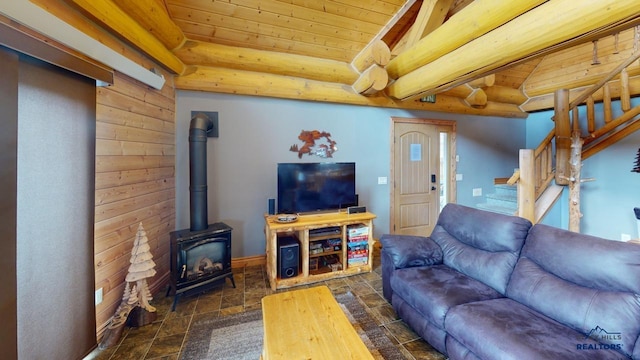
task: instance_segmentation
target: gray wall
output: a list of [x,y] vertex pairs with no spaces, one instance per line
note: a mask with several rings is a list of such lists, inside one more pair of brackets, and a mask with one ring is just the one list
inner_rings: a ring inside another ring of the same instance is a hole
[[[178,229],[189,228],[188,128],[192,111],[218,111],[220,138],[209,138],[207,146],[209,222],[222,221],[233,227],[233,258],[265,254],[263,214],[267,212],[267,199],[276,197],[276,164],[280,162],[356,162],[357,191],[362,205],[379,217],[374,221],[376,238],[389,231],[389,214],[390,192],[388,185],[377,185],[377,178],[390,175],[390,138],[391,116],[399,117],[456,120],[458,128],[457,151],[460,157],[458,172],[463,174],[463,180],[458,182],[458,203],[472,206],[483,200],[472,196],[472,188],[482,187],[484,192],[490,191],[495,177],[510,176],[517,165],[518,151],[525,144],[525,121],[521,119],[508,119],[377,108],[184,91],[180,91],[177,96],[176,131],[176,223]],[[330,132],[338,147],[332,159],[323,159],[316,156],[305,156],[300,160],[294,152],[288,150],[292,144],[302,145],[297,138],[301,130],[317,130]]]
[[[621,240],[621,234],[627,234],[634,238],[639,238],[637,223],[633,211],[633,207],[640,207],[640,174],[631,172],[635,157],[640,147],[640,132],[636,132],[626,138],[583,162],[581,177],[597,179],[592,182],[586,182],[581,185],[581,211],[583,215],[581,222],[581,233],[617,240]],[[551,110],[530,115],[527,125],[527,148],[535,148],[553,126],[553,122],[549,119],[554,115]],[[568,228],[568,201],[567,197],[568,189],[564,190],[563,196],[543,222],[557,227]],[[601,104],[597,104],[595,113],[598,124],[603,124]],[[621,114],[619,101],[612,104],[614,118]],[[585,117],[586,111],[581,107],[581,128],[586,130]],[[640,106],[640,98],[632,99],[632,106]]]

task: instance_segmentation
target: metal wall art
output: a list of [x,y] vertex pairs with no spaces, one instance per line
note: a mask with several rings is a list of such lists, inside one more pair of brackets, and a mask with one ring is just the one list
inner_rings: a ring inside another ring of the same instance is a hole
[[[331,134],[327,132],[315,130],[311,131],[302,130],[298,137],[304,144],[300,147],[296,144],[292,145],[289,150],[298,153],[298,158],[302,158],[303,154],[314,155],[325,158],[331,158],[333,153],[337,150],[336,142],[331,139]],[[325,143],[316,144],[316,140],[324,139]]]

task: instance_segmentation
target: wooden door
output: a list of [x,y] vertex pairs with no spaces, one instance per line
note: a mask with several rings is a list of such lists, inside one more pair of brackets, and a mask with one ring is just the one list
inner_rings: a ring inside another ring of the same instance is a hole
[[392,194],[392,216],[391,231],[396,234],[415,235],[427,236],[431,234],[439,213],[439,133],[438,126],[421,122],[414,122],[394,121],[392,179],[393,183]]

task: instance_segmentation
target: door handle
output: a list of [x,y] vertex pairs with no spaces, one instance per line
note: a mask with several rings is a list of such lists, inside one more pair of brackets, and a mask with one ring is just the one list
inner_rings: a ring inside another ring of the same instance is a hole
[[431,188],[432,191],[435,191],[436,189],[435,185],[434,187],[433,185]]

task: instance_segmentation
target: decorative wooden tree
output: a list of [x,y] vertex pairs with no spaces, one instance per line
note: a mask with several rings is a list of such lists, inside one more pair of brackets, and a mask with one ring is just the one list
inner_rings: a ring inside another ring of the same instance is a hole
[[149,312],[155,312],[156,310],[149,302],[152,298],[146,279],[152,277],[156,274],[154,261],[153,260],[145,230],[140,222],[137,232],[132,251],[128,273],[125,279],[127,284],[136,282],[137,294],[136,293],[137,301],[135,305]]
[[134,327],[144,326],[154,321],[157,315],[156,308],[150,305],[152,298],[146,279],[156,275],[155,267],[146,233],[141,222],[138,227],[136,236],[131,253],[130,264],[125,280],[126,282],[122,300],[105,331],[103,338],[100,344],[100,348],[104,349],[114,345],[118,342],[120,338],[125,325],[127,324]]

